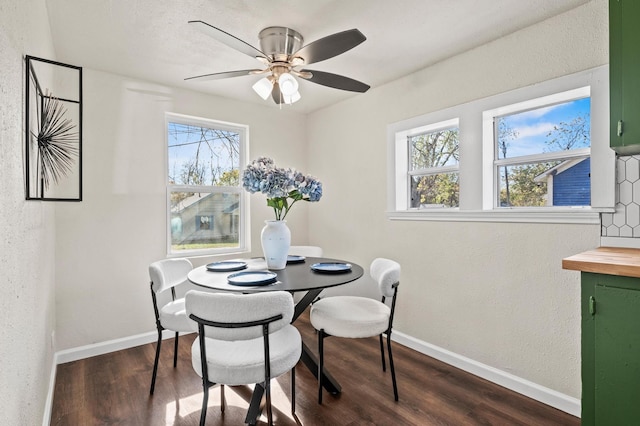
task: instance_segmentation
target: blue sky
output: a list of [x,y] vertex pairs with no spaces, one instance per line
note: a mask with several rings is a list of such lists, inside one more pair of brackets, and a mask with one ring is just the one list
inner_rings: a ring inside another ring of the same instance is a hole
[[[588,117],[590,113],[590,98],[584,98],[568,102],[502,117],[510,128],[514,130],[518,133],[517,139],[510,140],[508,143],[507,157],[512,157],[524,155],[536,154],[549,151],[546,142],[548,140],[547,135],[553,128],[556,123],[563,122],[570,122],[576,117],[580,115],[585,115]],[[502,158],[502,152],[499,157]]]
[[[217,139],[213,133],[212,130],[194,125],[185,125],[178,123],[169,123],[168,136],[168,147],[169,175],[178,179],[184,164],[189,162],[189,160],[195,158],[198,147],[200,148],[200,152],[199,156],[201,164],[205,164],[208,170],[211,161],[214,166],[221,167],[223,171],[230,170],[234,167],[239,168],[239,164],[232,165],[230,161],[228,149],[228,141]],[[205,181],[210,182],[212,175],[208,172]],[[199,143],[203,138],[202,132],[204,132],[207,143]],[[234,134],[234,132],[225,132],[227,133]],[[179,184],[184,182],[176,181]]]

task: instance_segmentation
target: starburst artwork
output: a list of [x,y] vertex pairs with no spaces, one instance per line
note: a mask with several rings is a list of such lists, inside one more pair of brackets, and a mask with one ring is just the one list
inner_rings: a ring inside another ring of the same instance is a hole
[[38,173],[45,191],[52,184],[59,183],[60,179],[70,173],[78,157],[79,152],[77,127],[70,119],[65,117],[66,110],[60,100],[47,93],[42,99],[42,110],[40,114],[38,134],[32,134],[37,144],[38,160]]
[[26,97],[25,107],[26,135],[25,158],[26,168],[25,179],[27,200],[56,201],[82,201],[82,68],[44,59],[26,56]]

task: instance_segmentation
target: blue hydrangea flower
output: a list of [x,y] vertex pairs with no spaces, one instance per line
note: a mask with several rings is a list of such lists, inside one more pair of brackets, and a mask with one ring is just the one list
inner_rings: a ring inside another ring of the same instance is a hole
[[295,202],[302,200],[312,202],[318,202],[322,196],[322,184],[315,177],[308,175],[306,176],[294,169],[277,168],[273,160],[267,157],[259,157],[246,167],[243,173],[242,180],[243,187],[250,193],[261,192],[267,196],[267,204],[275,209],[276,220],[283,220]]

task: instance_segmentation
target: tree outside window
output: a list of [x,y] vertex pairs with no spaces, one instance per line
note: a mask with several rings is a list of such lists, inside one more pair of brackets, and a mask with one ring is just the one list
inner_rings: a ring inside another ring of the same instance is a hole
[[459,129],[455,126],[408,137],[409,149],[409,168],[411,191],[410,196],[412,208],[447,207],[457,207],[459,203],[459,188],[458,175],[459,153]]

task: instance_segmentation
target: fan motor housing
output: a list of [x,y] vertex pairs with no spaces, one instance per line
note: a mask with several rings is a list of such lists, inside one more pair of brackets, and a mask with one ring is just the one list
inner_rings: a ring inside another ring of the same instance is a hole
[[268,27],[259,32],[261,51],[277,60],[287,60],[281,56],[288,57],[299,50],[303,45],[304,40],[302,35],[298,32],[292,29],[285,27]]

